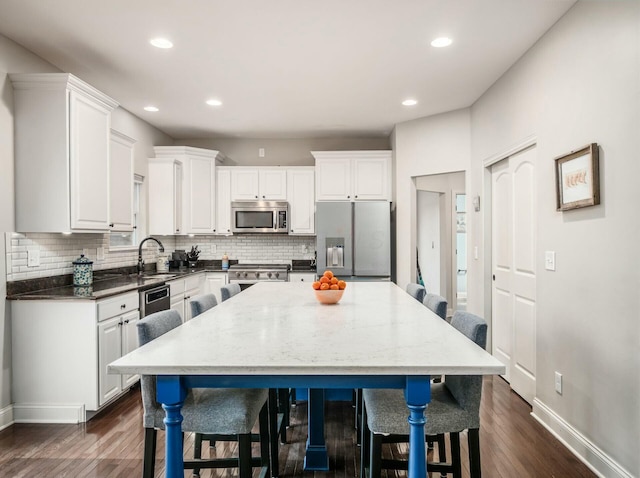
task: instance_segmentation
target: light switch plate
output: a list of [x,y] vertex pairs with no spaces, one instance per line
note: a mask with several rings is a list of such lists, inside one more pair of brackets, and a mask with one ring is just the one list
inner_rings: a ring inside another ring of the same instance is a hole
[[553,251],[546,251],[545,254],[545,269],[550,271],[554,271],[556,270],[555,257],[555,252]]
[[555,374],[555,390],[558,394],[562,394],[562,374],[556,371]]

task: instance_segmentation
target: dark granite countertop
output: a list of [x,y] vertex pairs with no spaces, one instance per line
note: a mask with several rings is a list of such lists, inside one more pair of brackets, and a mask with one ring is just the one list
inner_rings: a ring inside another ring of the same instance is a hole
[[[68,281],[68,277],[47,278],[36,280],[26,281],[9,288],[9,282],[7,300],[97,300],[128,292],[145,290],[182,277],[207,272],[227,272],[221,268],[221,264],[215,264],[215,260],[213,264],[203,264],[199,267],[191,269],[170,270],[166,272],[147,271],[140,276],[127,270],[123,271],[95,271],[93,285],[86,287],[75,287],[71,284],[63,284]],[[40,288],[35,290],[23,290],[38,287]]]

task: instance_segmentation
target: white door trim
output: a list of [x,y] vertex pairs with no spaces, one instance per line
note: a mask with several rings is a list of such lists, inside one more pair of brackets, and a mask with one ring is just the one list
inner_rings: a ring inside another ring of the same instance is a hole
[[515,154],[519,153],[532,146],[537,144],[537,137],[533,135],[523,139],[511,147],[506,150],[488,157],[483,160],[483,165],[485,169],[489,169],[492,165],[509,157]]

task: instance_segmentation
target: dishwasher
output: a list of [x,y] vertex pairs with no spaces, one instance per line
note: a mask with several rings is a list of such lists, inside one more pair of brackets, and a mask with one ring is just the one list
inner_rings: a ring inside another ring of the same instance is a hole
[[139,306],[141,318],[160,311],[167,310],[170,308],[170,286],[165,284],[153,288],[141,291],[139,297]]

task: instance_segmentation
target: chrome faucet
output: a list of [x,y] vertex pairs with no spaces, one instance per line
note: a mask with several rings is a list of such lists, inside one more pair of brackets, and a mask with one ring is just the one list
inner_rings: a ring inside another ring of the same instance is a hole
[[139,275],[141,275],[143,271],[144,267],[144,262],[142,256],[142,247],[145,242],[149,240],[156,241],[159,246],[159,252],[164,252],[164,247],[162,243],[157,239],[153,237],[149,236],[141,241],[139,245],[138,253],[138,257],[137,270]]

